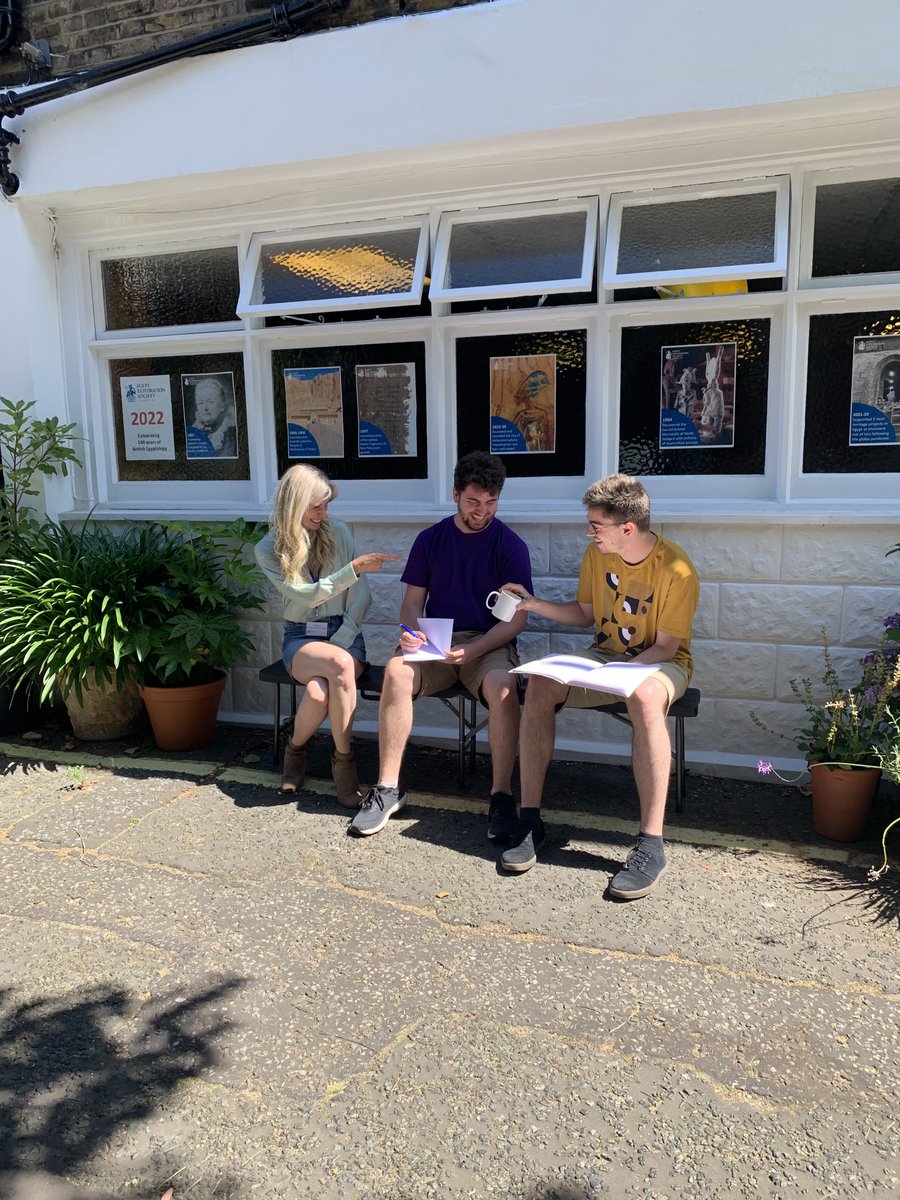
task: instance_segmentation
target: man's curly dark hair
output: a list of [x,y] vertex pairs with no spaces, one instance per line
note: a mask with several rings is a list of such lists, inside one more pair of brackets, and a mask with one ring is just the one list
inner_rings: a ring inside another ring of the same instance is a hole
[[454,472],[454,488],[457,493],[462,492],[466,486],[472,485],[495,496],[500,494],[506,478],[506,472],[503,462],[498,456],[479,450],[467,454],[457,462]]

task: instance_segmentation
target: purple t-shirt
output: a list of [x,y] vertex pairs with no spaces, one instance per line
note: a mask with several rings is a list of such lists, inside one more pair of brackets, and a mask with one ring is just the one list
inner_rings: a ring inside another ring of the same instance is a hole
[[485,631],[497,624],[485,602],[488,595],[508,582],[521,583],[529,592],[533,591],[529,551],[524,541],[499,519],[493,519],[483,531],[463,534],[456,526],[453,517],[448,517],[420,533],[414,543],[401,578],[403,583],[428,589],[425,616],[453,618],[455,631]]

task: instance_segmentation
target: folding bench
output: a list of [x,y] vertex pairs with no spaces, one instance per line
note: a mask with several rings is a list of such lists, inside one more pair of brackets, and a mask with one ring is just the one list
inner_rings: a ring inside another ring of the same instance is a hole
[[[477,701],[458,683],[434,696],[454,713],[458,721],[458,775],[460,787],[465,785],[467,769],[473,770],[476,762],[476,740],[478,732],[486,725],[487,717],[479,721],[477,711]],[[282,735],[282,716],[281,687],[290,687],[290,708],[289,719],[293,719],[297,706],[297,689],[303,686],[292,679],[282,661],[278,660],[259,671],[259,681],[275,685],[273,724],[273,765],[278,768]],[[368,700],[379,700],[384,678],[384,666],[368,665],[356,684],[361,697]]]

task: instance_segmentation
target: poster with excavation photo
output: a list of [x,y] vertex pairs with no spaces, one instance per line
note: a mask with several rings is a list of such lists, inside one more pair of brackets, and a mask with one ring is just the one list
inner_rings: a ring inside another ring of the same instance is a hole
[[287,435],[287,456],[291,459],[304,459],[322,457],[342,458],[344,454],[344,438],[341,369],[338,365],[284,369]]
[[236,404],[233,373],[228,372],[181,375],[181,384],[186,436],[186,456],[189,460],[204,459],[234,459],[238,457]]
[[853,446],[896,444],[900,443],[900,401],[897,396],[900,385],[900,335],[860,336],[854,338],[851,386],[851,400],[849,444]]
[[490,452],[497,454],[553,453],[556,447],[557,404],[556,393],[556,377],[557,357],[554,353],[492,358],[489,363],[490,385]]
[[170,382],[169,375],[148,376],[127,376],[120,379],[124,434],[125,461],[175,460],[175,451]]
[[355,369],[358,417],[358,453],[360,458],[377,457],[414,457],[417,453],[417,405],[414,362],[401,363],[359,364]]
[[734,448],[736,342],[711,344],[662,347],[660,353],[660,449]]

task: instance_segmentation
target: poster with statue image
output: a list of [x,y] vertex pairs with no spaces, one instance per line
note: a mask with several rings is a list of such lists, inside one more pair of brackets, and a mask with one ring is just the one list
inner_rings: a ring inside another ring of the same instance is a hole
[[897,397],[900,384],[900,335],[860,336],[854,338],[851,395],[849,445],[875,445],[900,444],[900,402]]
[[660,449],[734,448],[734,437],[737,347],[735,342],[662,347],[660,353]]

